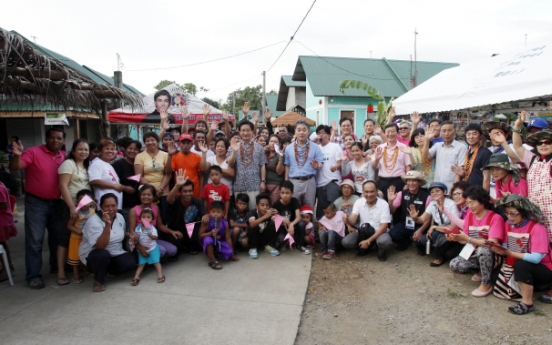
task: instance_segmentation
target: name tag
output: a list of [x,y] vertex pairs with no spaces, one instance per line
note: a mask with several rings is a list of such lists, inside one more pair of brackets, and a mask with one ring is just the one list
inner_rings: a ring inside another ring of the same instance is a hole
[[423,204],[423,201],[417,200],[418,201],[414,201],[414,204]]
[[406,200],[410,200],[410,196],[405,196],[404,199]]

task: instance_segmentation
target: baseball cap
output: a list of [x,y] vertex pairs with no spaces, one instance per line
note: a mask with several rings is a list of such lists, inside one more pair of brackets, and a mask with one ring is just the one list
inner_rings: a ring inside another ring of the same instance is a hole
[[540,129],[547,128],[549,127],[548,123],[545,119],[539,118],[535,118],[529,121],[527,129],[529,129],[533,127]]
[[215,136],[220,134],[225,135],[225,132],[221,130],[217,130],[215,133]]
[[179,139],[181,142],[184,141],[193,141],[193,139],[192,135],[191,135],[187,133],[184,133],[180,135]]

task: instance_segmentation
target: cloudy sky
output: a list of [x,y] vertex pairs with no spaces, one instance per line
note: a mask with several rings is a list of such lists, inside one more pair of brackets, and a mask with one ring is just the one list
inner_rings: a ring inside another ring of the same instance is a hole
[[[182,83],[190,82],[210,90],[197,96],[225,100],[234,89],[261,84],[261,72],[270,68],[301,21],[312,4],[312,0],[249,1],[244,0],[224,1],[205,0],[199,1],[156,0],[114,1],[21,0],[17,2],[3,2],[0,14],[0,27],[16,31],[30,39],[35,35],[37,43],[109,75],[116,69],[116,53],[120,54],[124,64],[123,79],[147,95],[160,80],[167,79]],[[465,0],[461,1],[407,0],[368,1],[364,0],[318,0],[296,36],[281,58],[267,74],[267,91],[278,88],[281,75],[292,74],[299,55],[388,58],[409,60],[413,52],[414,28],[418,30],[417,60],[468,63],[497,53],[524,47],[526,33],[528,46],[541,43],[552,43],[552,0]],[[188,67],[173,67],[203,62],[242,53],[273,44],[273,46],[234,58]]]

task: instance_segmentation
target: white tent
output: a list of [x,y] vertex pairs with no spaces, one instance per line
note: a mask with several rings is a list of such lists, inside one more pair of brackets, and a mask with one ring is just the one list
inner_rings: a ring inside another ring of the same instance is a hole
[[[203,107],[206,103],[197,97],[184,91],[176,84],[172,84],[162,89],[169,92],[171,96],[171,104],[167,110],[177,124],[182,123],[181,108],[186,105],[191,115],[188,124],[194,124],[198,120],[215,121],[220,122],[222,118],[222,111],[211,106],[210,112],[207,119],[203,119]],[[160,120],[159,114],[155,112],[154,93],[143,98],[144,105],[142,109],[133,109],[128,106],[112,110],[108,114],[108,118],[110,122],[131,123],[150,123],[159,124]],[[230,114],[230,121],[234,121],[234,117]]]
[[[552,100],[552,46],[541,45],[537,47],[524,49],[513,53],[495,56],[473,63],[447,69],[396,99],[393,103],[398,114],[409,114],[415,111],[422,113],[471,109],[475,110],[490,109],[490,105],[500,105],[497,110],[523,107],[528,108],[535,101],[539,102]],[[529,101],[524,105],[515,106],[509,103],[524,100]]]

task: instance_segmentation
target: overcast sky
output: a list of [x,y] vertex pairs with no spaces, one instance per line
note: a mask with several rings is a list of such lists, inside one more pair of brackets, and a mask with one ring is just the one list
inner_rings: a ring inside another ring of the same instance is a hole
[[[153,92],[153,87],[162,79],[174,80],[178,83],[190,82],[211,90],[197,96],[225,100],[234,89],[261,84],[261,72],[270,67],[284,48],[284,43],[238,57],[191,67],[175,68],[170,67],[202,62],[245,52],[289,39],[312,4],[311,0],[248,1],[244,0],[224,1],[166,1],[113,1],[22,0],[2,3],[0,14],[0,27],[16,31],[30,39],[35,35],[37,43],[108,75],[116,69],[116,54],[119,53],[124,63],[123,80],[146,94]],[[279,88],[280,76],[293,73],[299,55],[314,55],[309,49],[322,56],[369,57],[408,60],[413,53],[414,29],[418,30],[418,61],[433,61],[467,63],[513,49],[525,47],[525,33],[529,47],[541,43],[552,43],[552,0],[465,0],[461,1],[401,0],[374,1],[358,0],[318,0],[295,38],[281,58],[267,74],[267,91]],[[156,68],[164,69],[145,71],[132,71]]]

